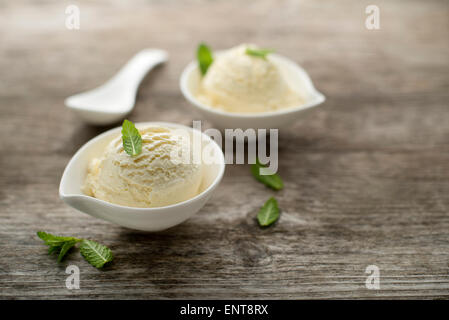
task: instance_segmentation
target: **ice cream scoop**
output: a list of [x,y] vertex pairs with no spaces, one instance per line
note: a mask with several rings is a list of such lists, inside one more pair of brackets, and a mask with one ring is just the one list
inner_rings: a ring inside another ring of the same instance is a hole
[[[213,161],[202,162],[202,182],[197,195],[187,200],[170,205],[161,207],[144,208],[124,206],[119,205],[90,196],[82,192],[86,179],[89,164],[93,158],[101,158],[111,141],[120,134],[121,126],[105,132],[89,141],[79,149],[66,166],[59,187],[59,196],[66,204],[86,214],[129,228],[146,231],[160,231],[174,226],[186,220],[200,210],[208,200],[223,177],[225,166],[224,156],[220,146],[212,139],[204,133],[201,133],[201,145],[203,150],[208,149]],[[178,124],[163,122],[135,123],[138,129],[153,126],[165,127],[175,130],[183,130],[193,134],[194,129]]]
[[[303,117],[325,101],[325,96],[316,89],[306,71],[294,61],[284,56],[272,52],[267,58],[278,67],[279,71],[290,88],[299,94],[303,101],[298,105],[277,109],[272,111],[256,112],[231,112],[221,108],[217,107],[217,104],[213,104],[212,97],[204,97],[204,79],[199,70],[197,61],[193,61],[186,66],[180,78],[180,85],[181,91],[186,99],[203,117],[213,123],[216,128],[223,129],[239,128],[244,129],[253,128],[251,129],[271,128],[275,129],[284,128]],[[222,55],[226,55],[228,51],[222,51],[214,52],[214,56],[215,60],[207,71],[206,76]],[[200,100],[201,91],[204,98]],[[257,60],[262,58],[254,57]]]
[[221,55],[217,56],[202,80],[200,87],[196,95],[199,101],[205,104],[228,112],[245,113],[257,113],[274,111],[294,106],[297,106],[304,103],[304,99],[289,86],[282,71],[277,65],[269,56],[265,57],[255,56],[248,53],[248,49],[257,49],[257,47],[250,45],[241,45],[227,51]]
[[[109,143],[102,157],[91,159],[86,180],[83,190],[86,194],[115,204],[134,207],[159,207],[174,204],[191,198],[198,194],[199,189],[202,179],[202,168],[201,163],[194,163],[192,154],[193,150],[190,145],[191,141],[170,128],[157,126],[151,126],[139,129],[142,139],[142,152],[136,156],[130,156],[124,151],[121,134]],[[187,154],[186,161],[178,160],[178,154]]]

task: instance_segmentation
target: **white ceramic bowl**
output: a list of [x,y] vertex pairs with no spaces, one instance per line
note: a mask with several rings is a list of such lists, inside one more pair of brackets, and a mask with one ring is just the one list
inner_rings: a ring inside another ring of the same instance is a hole
[[[325,101],[325,96],[316,90],[310,78],[304,69],[288,58],[275,54],[270,54],[270,58],[276,63],[283,73],[291,88],[296,91],[305,99],[305,103],[296,107],[284,109],[277,111],[251,114],[245,113],[233,113],[220,110],[204,104],[197,99],[195,95],[199,87],[201,79],[197,61],[192,61],[184,70],[180,79],[180,87],[184,96],[206,119],[210,121],[219,129],[224,129],[228,128],[232,129],[239,128],[245,129],[250,128],[256,129],[267,128],[278,129],[292,123],[301,117],[307,112]],[[219,55],[223,52],[218,52],[214,55]]]
[[[109,142],[120,133],[121,127],[110,130],[92,139],[82,146],[72,158],[66,167],[60,183],[59,194],[61,199],[70,206],[80,211],[90,215],[128,228],[146,231],[160,231],[174,226],[181,223],[196,213],[204,206],[223,177],[225,166],[224,156],[220,147],[206,134],[201,133],[202,147],[212,144],[210,149],[214,161],[210,164],[203,164],[204,170],[204,175],[199,194],[188,200],[168,206],[153,208],[139,208],[117,205],[83,194],[81,188],[85,180],[89,161],[93,158],[98,157],[102,154]],[[139,128],[149,125],[158,125],[178,129],[184,129],[193,134],[194,129],[182,125],[162,122],[148,122],[135,124]]]

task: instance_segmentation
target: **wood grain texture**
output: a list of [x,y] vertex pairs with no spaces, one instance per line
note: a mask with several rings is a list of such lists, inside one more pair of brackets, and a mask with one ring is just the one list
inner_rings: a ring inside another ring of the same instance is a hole
[[[306,298],[449,298],[449,3],[445,1],[375,1],[381,11],[381,30],[369,31],[364,26],[366,1],[306,1],[222,1],[78,1],[81,11],[81,30],[68,32],[64,26],[66,1],[10,1],[0,3],[0,114],[0,295],[2,299],[73,298],[83,299],[248,298],[301,299]],[[258,228],[255,218],[258,209],[274,192],[254,181],[247,165],[228,165],[223,181],[210,201],[197,215],[181,225],[163,232],[151,234],[131,231],[77,212],[63,204],[58,197],[58,184],[65,165],[81,145],[108,128],[87,126],[63,107],[63,99],[69,95],[97,86],[109,77],[134,53],[144,47],[160,47],[170,51],[170,62],[147,77],[140,90],[136,107],[129,119],[133,121],[165,120],[189,125],[198,117],[178,91],[178,78],[183,68],[192,58],[197,43],[203,40],[219,50],[247,41],[275,49],[305,66],[316,85],[328,98],[325,104],[304,120],[280,131],[280,174],[284,177],[285,189],[275,194],[282,209],[281,218],[275,226],[265,229]],[[92,239],[108,245],[117,257],[111,265],[101,272],[90,266],[75,252],[59,266],[35,235],[37,230]],[[65,267],[74,263],[81,268],[81,290],[65,289]],[[365,268],[372,264],[380,266],[381,290],[367,290]]]

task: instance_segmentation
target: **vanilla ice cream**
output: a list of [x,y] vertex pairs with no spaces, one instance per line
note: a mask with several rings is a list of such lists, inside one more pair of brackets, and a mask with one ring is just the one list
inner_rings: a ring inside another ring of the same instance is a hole
[[281,109],[297,106],[303,104],[303,99],[294,91],[290,88],[283,75],[280,69],[272,59],[268,56],[266,58],[258,57],[247,54],[247,48],[257,49],[256,47],[247,45],[242,45],[233,48],[216,57],[202,80],[198,91],[196,95],[198,100],[205,105],[231,112],[242,113],[256,113],[274,111]]
[[107,147],[102,157],[93,159],[90,163],[83,192],[89,195],[115,204],[136,207],[160,207],[180,202],[193,197],[198,194],[202,178],[202,169],[201,164],[189,163],[180,163],[172,159],[173,152],[188,152],[191,156],[191,148],[185,140],[172,129],[163,127],[149,127],[139,130],[142,138],[142,152],[138,155],[133,157],[124,152],[121,135],[112,140]]

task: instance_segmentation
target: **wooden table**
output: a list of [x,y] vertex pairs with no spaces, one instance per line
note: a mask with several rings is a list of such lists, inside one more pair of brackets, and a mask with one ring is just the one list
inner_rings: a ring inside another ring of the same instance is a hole
[[[127,4],[107,1],[78,1],[81,13],[80,30],[67,30],[64,26],[66,1],[3,2],[0,12],[0,108],[2,122],[0,128],[0,298],[152,299],[157,298],[449,298],[449,5],[447,1],[375,1],[380,9],[380,30],[366,30],[365,25],[365,7],[373,1],[252,1],[244,5],[239,1],[140,1]],[[152,234],[128,230],[77,212],[58,199],[58,185],[65,165],[82,144],[109,128],[86,125],[62,105],[65,97],[101,84],[136,52],[145,47],[159,47],[169,50],[170,62],[149,76],[142,85],[135,110],[129,118],[133,121],[165,120],[190,125],[198,116],[180,94],[178,83],[180,72],[193,57],[196,45],[203,40],[216,49],[224,49],[246,41],[275,49],[298,62],[308,70],[318,89],[328,97],[326,103],[307,118],[291,127],[280,129],[280,173],[285,182],[285,190],[275,193],[253,179],[247,165],[228,165],[222,183],[206,206],[193,219],[166,231]],[[93,268],[75,252],[59,265],[35,234],[38,230],[93,239],[108,245],[117,257],[103,272]],[[278,199],[282,212],[279,222],[270,228],[260,229],[255,220],[257,209],[273,194]],[[81,270],[80,290],[68,290],[65,286],[66,266],[76,264]],[[380,290],[368,290],[365,285],[367,265],[377,265],[380,271]]]

